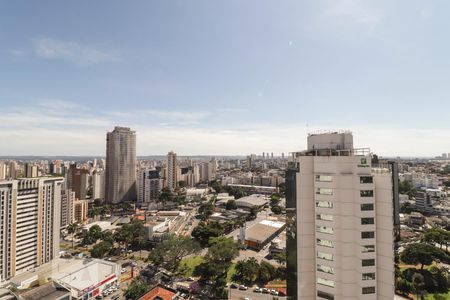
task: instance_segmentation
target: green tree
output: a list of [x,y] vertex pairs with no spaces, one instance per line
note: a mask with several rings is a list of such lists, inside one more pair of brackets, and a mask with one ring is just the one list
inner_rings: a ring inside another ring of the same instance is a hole
[[78,232],[80,230],[80,226],[76,223],[72,223],[67,226],[67,233],[71,235],[72,243],[72,250],[74,247],[74,237]]
[[260,283],[264,283],[264,284],[274,279],[274,278],[276,274],[276,270],[274,266],[269,263],[265,261],[262,261],[260,264],[258,272],[258,280]]
[[404,194],[408,195],[409,199],[411,199],[415,196],[416,190],[411,184],[409,181],[403,180],[405,181],[400,181],[399,186],[399,190],[400,194]]
[[171,202],[173,200],[174,196],[172,191],[167,187],[166,187],[162,189],[158,196],[158,200],[156,200],[160,203],[162,203],[164,209],[166,206],[167,202]]
[[396,290],[397,290],[403,295],[408,295],[412,290],[411,282],[410,284],[406,279],[402,278],[398,278],[396,282]]
[[271,207],[276,206],[278,206],[281,201],[281,196],[278,194],[272,194],[270,197],[270,205]]
[[259,266],[258,261],[254,258],[253,257],[246,260],[242,260],[237,262],[235,266],[236,273],[234,275],[234,280],[241,283],[248,285],[252,285],[255,281],[257,278],[259,270]]
[[286,252],[280,252],[282,253],[277,253],[273,258],[281,265],[285,265],[286,263]]
[[106,254],[112,249],[112,245],[111,243],[106,241],[103,241],[101,242],[93,247],[93,248],[90,252],[92,257],[97,258],[103,258],[105,254]]
[[203,247],[207,246],[210,238],[217,237],[218,237],[224,233],[224,228],[219,223],[215,222],[208,224],[204,222],[200,222],[198,226],[194,228],[191,234],[194,239]]
[[202,220],[204,221],[208,221],[210,217],[214,212],[214,205],[210,202],[204,202],[206,203],[202,203],[199,208],[198,211],[202,216]]
[[250,214],[249,217],[250,219],[254,219],[256,218],[259,211],[259,207],[257,206],[252,206],[250,210]]
[[226,209],[229,210],[235,210],[237,209],[237,205],[235,200],[228,200],[226,204]]
[[274,214],[278,215],[282,213],[282,211],[280,207],[281,206],[273,206],[272,205],[271,210]]
[[89,228],[89,234],[93,243],[102,238],[102,230],[100,226],[98,225],[94,225]]
[[136,279],[129,285],[127,289],[124,293],[125,298],[131,300],[136,300],[140,298],[150,290],[150,286],[144,282],[138,279]]
[[180,236],[176,236],[172,235],[169,239],[162,242],[158,244],[154,250],[149,254],[149,259],[157,266],[162,266],[171,272],[175,272],[179,267],[181,260],[185,257],[199,252],[201,248],[199,244],[195,241],[188,237]]
[[431,245],[427,244],[418,243],[414,243],[407,246],[404,251],[400,255],[400,257],[403,262],[407,264],[413,264],[411,265],[421,264],[422,271],[425,265],[431,265],[436,256],[437,252],[437,248]]
[[423,299],[425,282],[424,277],[423,275],[419,273],[415,273],[412,278],[412,288],[414,292],[417,296],[417,298]]

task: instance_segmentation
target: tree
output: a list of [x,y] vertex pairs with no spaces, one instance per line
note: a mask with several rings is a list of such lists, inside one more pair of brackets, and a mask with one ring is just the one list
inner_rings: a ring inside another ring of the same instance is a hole
[[274,279],[274,278],[276,274],[276,270],[273,265],[265,261],[260,262],[260,266],[258,272],[258,280],[260,283],[264,283],[264,284]]
[[204,262],[195,268],[193,275],[200,276],[200,282],[212,281],[211,294],[211,299],[224,299],[226,296],[226,292],[225,287],[226,283],[227,273],[231,265],[232,260],[239,255],[239,248],[232,238],[220,237],[210,239],[208,253],[206,254]]
[[418,243],[414,243],[407,246],[400,256],[401,260],[405,263],[414,265],[421,264],[421,269],[422,271],[425,265],[430,265],[433,261],[436,256],[436,252],[437,248],[431,245],[427,244]]
[[223,234],[224,230],[222,226],[219,223],[215,222],[208,224],[204,222],[200,222],[198,226],[194,228],[191,234],[194,239],[203,247],[207,246],[210,238],[217,237],[218,237]]
[[144,282],[138,279],[137,279],[132,282],[124,293],[125,298],[131,300],[136,300],[140,298],[150,290],[150,286]]
[[281,196],[278,194],[272,194],[270,197],[270,205],[271,207],[276,206],[278,206],[281,201]]
[[76,223],[72,223],[67,226],[67,230],[68,234],[71,234],[72,240],[72,250],[74,247],[74,237],[78,232],[80,228],[78,224]]
[[411,285],[406,279],[402,278],[398,278],[396,282],[396,289],[403,295],[407,295],[412,291],[412,287]]
[[237,208],[236,201],[234,200],[228,200],[226,204],[226,210],[236,210]]
[[103,241],[101,242],[93,247],[93,248],[90,252],[92,257],[97,258],[103,258],[105,254],[109,252],[112,248],[112,244],[111,243],[106,241]]
[[89,228],[89,234],[91,238],[92,244],[101,238],[102,238],[102,230],[100,226],[96,224]]
[[415,196],[416,190],[411,184],[409,181],[405,180],[399,183],[399,190],[400,194],[407,194],[409,198],[410,199],[411,199]]
[[248,285],[251,285],[256,281],[259,270],[259,266],[258,261],[254,258],[253,257],[246,260],[242,260],[237,262],[235,266],[236,274],[235,272],[234,277],[233,279],[238,282]]
[[202,216],[202,220],[204,221],[208,221],[210,217],[214,212],[214,205],[210,202],[204,202],[206,203],[202,203],[199,208],[198,211]]
[[425,283],[424,277],[423,275],[419,273],[415,273],[412,278],[412,286],[413,290],[417,296],[418,299],[419,297],[422,299],[423,299],[423,295]]
[[250,214],[249,217],[250,219],[254,219],[256,218],[259,211],[259,207],[257,206],[252,206],[250,210]]
[[179,188],[183,188],[187,187],[187,185],[186,181],[178,181],[178,186]]
[[168,270],[172,272],[176,271],[179,267],[181,260],[185,257],[196,253],[200,251],[200,245],[195,241],[188,237],[180,236],[179,237],[172,235],[169,239],[162,242],[158,244],[154,250],[149,254],[149,259],[157,266],[162,266]]
[[271,210],[274,214],[278,215],[282,213],[282,211],[280,207],[281,206],[273,206],[272,205]]
[[173,199],[173,194],[171,190],[167,187],[166,187],[162,189],[158,196],[158,202],[163,204],[163,207],[165,207],[167,202],[171,202]]
[[130,225],[129,227],[129,224],[125,224],[115,232],[114,237],[115,241],[119,243],[119,245],[123,245],[125,246],[125,250],[128,251],[128,246],[131,239],[132,241],[133,235]]
[[286,263],[286,252],[282,252],[280,253],[276,253],[278,254],[274,255],[274,259],[281,265],[285,265]]

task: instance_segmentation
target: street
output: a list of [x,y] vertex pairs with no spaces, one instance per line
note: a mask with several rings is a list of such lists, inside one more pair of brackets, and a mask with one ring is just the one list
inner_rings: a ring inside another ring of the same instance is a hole
[[274,296],[269,294],[265,294],[253,292],[254,291],[250,288],[246,291],[245,291],[237,289],[230,289],[229,292],[229,299],[232,300],[237,300],[246,298],[246,297],[252,300],[271,300],[275,297],[277,297],[280,299],[284,299],[287,297],[281,296]]

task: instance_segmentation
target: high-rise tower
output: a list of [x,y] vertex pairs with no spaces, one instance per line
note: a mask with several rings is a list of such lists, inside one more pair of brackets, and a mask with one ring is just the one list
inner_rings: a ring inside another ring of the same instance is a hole
[[106,165],[105,186],[105,198],[108,203],[119,203],[125,201],[134,201],[136,198],[136,133],[129,128],[121,127],[116,127],[113,131],[107,133]]
[[301,299],[305,300],[320,299],[335,300],[378,299],[394,299],[394,210],[393,177],[390,168],[372,168],[370,149],[353,149],[353,135],[349,132],[333,132],[322,134],[309,134],[307,151],[294,153],[289,164],[286,177],[286,187],[288,230],[287,251],[288,299]]
[[178,173],[177,154],[172,151],[170,151],[167,156],[167,187],[172,190],[173,190],[177,187]]

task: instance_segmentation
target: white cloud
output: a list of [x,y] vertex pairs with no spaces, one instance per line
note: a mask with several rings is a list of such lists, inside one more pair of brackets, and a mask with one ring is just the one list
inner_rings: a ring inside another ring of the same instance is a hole
[[78,64],[87,65],[96,64],[106,62],[113,62],[121,60],[117,54],[110,51],[103,50],[88,46],[79,44],[79,43],[71,41],[64,41],[48,38],[41,38],[33,41],[34,49],[34,53],[39,57],[46,59],[58,59],[70,61]]
[[342,23],[353,23],[362,24],[367,26],[372,30],[384,17],[381,11],[369,6],[367,1],[359,0],[331,0],[326,2],[327,4],[325,11],[325,17],[331,18],[335,18]]
[[140,121],[137,119],[144,119],[148,121],[153,119],[153,121],[158,121],[161,125],[163,122],[166,126],[175,125],[191,125],[198,124],[207,117],[211,115],[211,113],[206,111],[174,111],[164,110],[146,109],[148,110],[143,110],[127,112],[123,112],[117,111],[107,112],[108,115],[117,117],[128,118],[126,117],[132,118],[136,121]]

